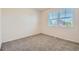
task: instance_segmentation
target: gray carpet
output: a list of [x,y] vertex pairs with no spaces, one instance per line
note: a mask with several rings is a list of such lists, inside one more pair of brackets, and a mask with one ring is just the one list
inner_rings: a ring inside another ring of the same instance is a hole
[[21,39],[8,42],[2,44],[2,50],[5,51],[79,51],[79,44],[78,44],[68,41],[54,37],[52,37],[47,35],[41,34],[37,34],[39,35],[35,35],[30,37],[23,38]]

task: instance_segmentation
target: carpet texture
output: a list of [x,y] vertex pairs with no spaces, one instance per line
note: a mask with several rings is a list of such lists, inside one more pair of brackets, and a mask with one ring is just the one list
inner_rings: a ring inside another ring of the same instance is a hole
[[2,51],[79,51],[79,44],[78,44],[68,41],[58,38],[46,35],[42,34],[37,34],[39,35],[35,35],[30,37],[23,38],[21,39],[8,42],[2,44]]

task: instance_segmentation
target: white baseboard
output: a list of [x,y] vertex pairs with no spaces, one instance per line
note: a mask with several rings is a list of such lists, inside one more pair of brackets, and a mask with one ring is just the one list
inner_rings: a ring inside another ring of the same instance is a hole
[[61,37],[54,35],[43,33],[41,33],[47,35],[52,37],[52,36],[57,38],[61,38],[60,39],[68,41],[79,44],[79,41],[72,40],[68,39],[65,39]]
[[21,36],[16,38],[7,40],[8,41],[3,41],[2,43],[8,42],[11,41],[16,40],[27,37],[33,36],[38,34],[40,33],[36,33],[34,34],[30,34],[25,36]]

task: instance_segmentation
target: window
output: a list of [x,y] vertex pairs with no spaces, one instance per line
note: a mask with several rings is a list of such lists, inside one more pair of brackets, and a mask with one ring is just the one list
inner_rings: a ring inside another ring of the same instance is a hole
[[48,25],[51,26],[57,26],[68,27],[72,27],[72,23],[73,15],[73,9],[67,8],[61,10],[60,11],[50,12],[49,11],[48,18]]

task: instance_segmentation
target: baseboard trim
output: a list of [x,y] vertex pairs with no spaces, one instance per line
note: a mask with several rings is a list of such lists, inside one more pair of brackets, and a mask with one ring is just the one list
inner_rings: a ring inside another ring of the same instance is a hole
[[78,44],[79,46],[79,43],[77,42],[65,39],[54,36],[42,33],[39,34],[43,34],[48,36],[57,38],[61,40],[63,40],[69,42],[76,44]]
[[[57,38],[61,40],[67,41],[72,43],[77,44],[79,45],[79,43],[77,42],[76,42],[69,40],[61,38],[54,36],[43,33],[39,33],[37,34],[36,34],[25,37],[13,40],[12,41],[20,40],[21,39],[27,38],[39,35],[40,34],[42,34],[48,36]],[[6,43],[6,42],[5,42],[4,42],[1,44]],[[10,41],[6,41],[8,42],[12,42]],[[1,49],[0,48],[0,50],[1,50]]]
[[26,36],[16,39],[4,42],[2,42],[2,44],[5,43],[18,40],[31,37],[36,36],[40,34],[41,34],[43,33],[40,33],[36,34],[32,35],[32,34],[28,36]]

